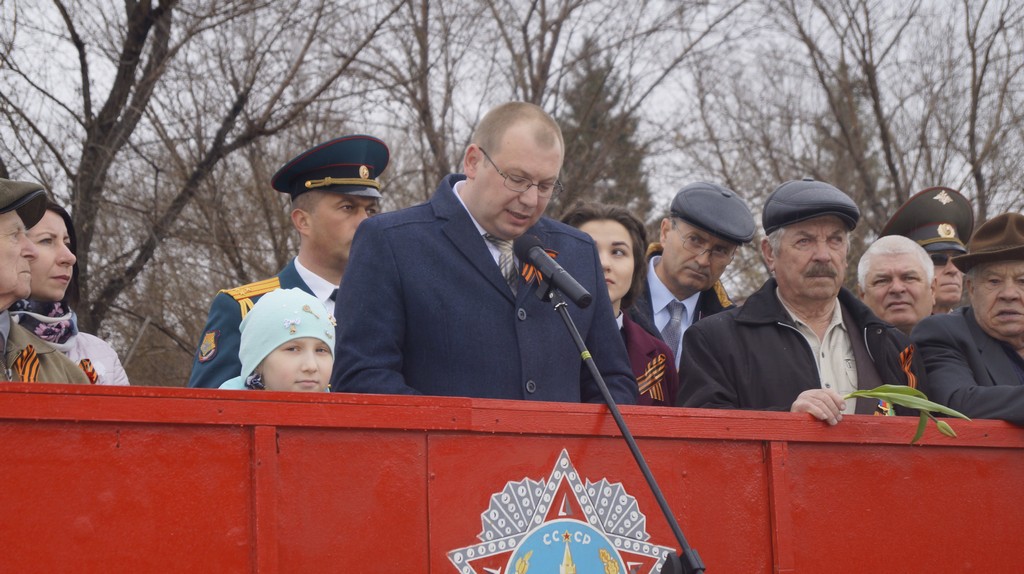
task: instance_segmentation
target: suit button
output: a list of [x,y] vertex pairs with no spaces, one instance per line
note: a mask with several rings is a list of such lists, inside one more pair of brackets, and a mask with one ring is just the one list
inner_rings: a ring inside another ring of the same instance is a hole
[[528,380],[526,383],[526,389],[528,393],[534,393],[536,390],[536,383],[532,380]]
[[527,312],[523,308],[519,308],[517,312],[517,316],[519,320],[523,321],[526,320],[527,316]]

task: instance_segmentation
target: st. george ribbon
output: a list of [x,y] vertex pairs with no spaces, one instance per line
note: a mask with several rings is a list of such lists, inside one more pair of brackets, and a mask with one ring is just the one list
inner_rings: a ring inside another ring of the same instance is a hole
[[622,416],[568,311],[564,296],[581,308],[588,306],[592,301],[592,296],[566,271],[547,254],[536,236],[524,235],[514,240],[513,249],[516,257],[535,266],[543,274],[535,295],[543,301],[551,301],[562,318],[574,340],[584,362],[597,384],[614,419],[671,529],[682,551],[681,556],[670,554],[662,569],[662,574],[679,573],[703,573],[706,569],[697,551],[688,544],[683,533],[651,471]]
[[592,301],[592,295],[584,288],[566,271],[553,259],[547,254],[538,238],[532,235],[524,235],[514,240],[513,250],[517,258],[522,262],[527,262],[533,265],[549,283],[551,287],[557,289],[566,297],[580,308],[586,308]]

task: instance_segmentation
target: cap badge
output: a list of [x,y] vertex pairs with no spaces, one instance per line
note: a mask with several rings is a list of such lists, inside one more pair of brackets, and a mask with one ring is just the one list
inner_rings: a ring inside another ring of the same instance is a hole
[[370,175],[370,173],[369,168],[365,165],[360,165],[359,170],[359,174],[360,178],[364,179],[368,179]]
[[943,223],[938,226],[937,231],[938,235],[942,238],[956,238],[956,231],[953,225],[947,223]]
[[948,205],[954,201],[944,189],[937,194],[932,198],[938,201],[944,205]]

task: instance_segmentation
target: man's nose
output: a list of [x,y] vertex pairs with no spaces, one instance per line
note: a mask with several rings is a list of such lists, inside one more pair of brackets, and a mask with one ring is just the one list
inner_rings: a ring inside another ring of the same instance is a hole
[[38,257],[38,247],[24,234],[21,240],[22,244],[21,255],[32,262]]
[[815,260],[822,261],[826,261],[830,260],[831,253],[827,241],[819,241],[815,242],[812,255]]

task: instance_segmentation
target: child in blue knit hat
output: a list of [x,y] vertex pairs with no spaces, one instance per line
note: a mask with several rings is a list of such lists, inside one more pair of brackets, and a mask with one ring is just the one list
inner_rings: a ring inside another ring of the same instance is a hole
[[241,334],[239,356],[242,367],[241,375],[221,384],[219,389],[261,389],[283,391],[316,392],[328,391],[334,356],[334,343],[335,321],[318,299],[300,289],[281,289],[262,295],[240,324]]

